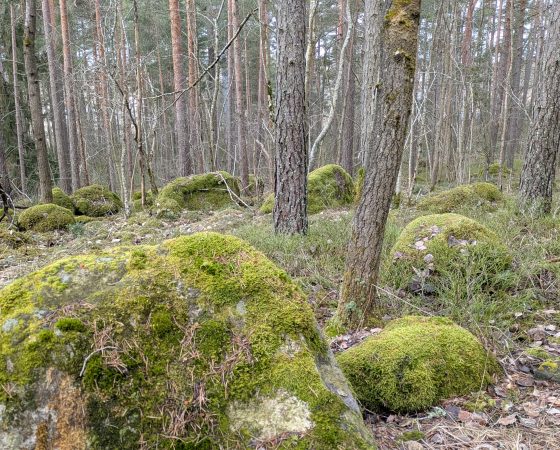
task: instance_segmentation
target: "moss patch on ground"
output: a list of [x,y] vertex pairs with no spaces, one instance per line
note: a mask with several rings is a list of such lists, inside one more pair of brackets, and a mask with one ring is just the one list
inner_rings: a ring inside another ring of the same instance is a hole
[[53,199],[52,203],[67,209],[73,212],[74,210],[74,205],[70,196],[65,193],[62,189],[56,187],[52,189],[52,193]]
[[78,189],[71,197],[76,209],[77,214],[93,217],[100,217],[117,214],[123,207],[122,202],[118,196],[107,188],[100,185],[92,185]]
[[366,408],[378,411],[387,410],[403,413],[425,410],[444,399],[467,394],[476,391],[490,382],[493,375],[500,372],[499,365],[493,356],[487,353],[474,335],[445,318],[410,316],[390,322],[380,335],[371,337],[354,347],[338,355],[338,361],[353,387],[359,399]]
[[54,204],[39,204],[24,210],[18,217],[18,225],[20,229],[41,232],[45,232],[64,229],[69,225],[75,222],[74,216],[72,211]]
[[503,201],[503,194],[496,185],[484,182],[469,185],[459,186],[455,188],[425,197],[418,204],[418,209],[439,214],[453,212],[469,207],[479,206],[487,208],[491,208],[498,202]]
[[[355,188],[353,179],[342,167],[334,164],[331,164],[312,171],[308,176],[308,214],[315,214],[324,210],[334,208],[350,205],[353,203],[355,196]],[[274,194],[270,194],[266,199],[260,209],[261,213],[272,213],[274,206]]]
[[[8,389],[0,390],[0,403],[3,407],[2,425],[15,440],[19,436],[26,438],[49,417],[59,417],[63,404],[53,400],[63,387],[56,383],[46,387],[44,381],[54,372],[63,374],[79,390],[63,403],[80,401],[86,416],[77,430],[91,448],[138,449],[142,444],[163,449],[179,448],[251,448],[273,441],[277,448],[319,449],[328,448],[373,448],[352,395],[321,336],[305,296],[281,269],[240,239],[213,233],[202,233],[170,240],[160,245],[118,249],[98,254],[66,258],[16,281],[0,292],[0,384]],[[289,409],[299,420],[292,420],[281,413]]]

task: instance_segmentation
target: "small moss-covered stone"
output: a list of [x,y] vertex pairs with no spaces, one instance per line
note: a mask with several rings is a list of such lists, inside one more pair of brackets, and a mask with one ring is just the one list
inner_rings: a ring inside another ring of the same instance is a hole
[[28,230],[41,232],[45,232],[64,229],[69,225],[75,222],[74,216],[71,210],[53,204],[39,204],[31,207],[23,211],[18,218],[18,226],[23,230]]
[[338,355],[337,359],[363,405],[372,410],[388,410],[403,413],[425,410],[444,399],[467,394],[473,391],[477,391],[491,381],[492,375],[500,373],[499,365],[493,356],[486,352],[474,335],[445,318],[410,316],[390,322],[380,334],[369,338],[352,348]]
[[476,277],[477,285],[485,289],[498,289],[504,280],[498,276],[510,268],[511,257],[507,249],[496,234],[481,224],[467,217],[451,213],[422,216],[411,222],[402,232],[390,253],[382,274],[382,281],[398,289],[410,288],[414,291],[422,291],[428,286],[431,293],[436,294],[443,292],[451,282],[469,281]]
[[123,206],[122,202],[118,196],[107,188],[100,185],[91,185],[78,189],[71,197],[76,209],[77,214],[93,217],[99,217],[113,215],[119,212]]
[[30,242],[29,236],[25,233],[10,229],[0,228],[0,244],[11,249],[16,249],[21,247]]
[[52,203],[65,208],[73,212],[74,210],[74,205],[69,195],[67,195],[61,188],[56,187],[52,189],[52,193],[53,199]]
[[[156,209],[163,211],[167,210],[174,214],[183,210],[200,211],[211,211],[223,209],[236,205],[232,197],[240,196],[239,180],[226,172],[222,172],[210,173],[180,178],[174,180],[162,188],[155,202]],[[229,192],[229,188],[234,195]]]
[[[351,205],[355,198],[355,186],[351,176],[339,165],[331,164],[312,171],[308,176],[308,214],[315,214],[326,209],[335,208]],[[271,213],[274,207],[274,195],[272,194],[265,199],[260,209],[262,213]]]
[[[184,449],[255,448],[272,441],[276,448],[321,449],[372,449],[372,442],[350,389],[320,333],[304,294],[283,271],[242,240],[212,232],[181,237],[155,246],[113,249],[107,252],[64,259],[16,281],[0,291],[0,386],[0,441],[12,448],[50,448],[135,449],[142,447],[164,449]],[[39,444],[36,429],[44,430]]]
[[503,200],[503,194],[496,185],[490,183],[482,182],[461,186],[426,197],[419,202],[418,209],[439,214],[457,211],[465,207],[479,206],[486,207],[492,207],[495,203]]

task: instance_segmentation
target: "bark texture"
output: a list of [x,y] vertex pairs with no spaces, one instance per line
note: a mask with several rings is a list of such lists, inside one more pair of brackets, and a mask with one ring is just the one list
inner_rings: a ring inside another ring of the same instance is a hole
[[366,68],[364,83],[364,98],[367,102],[364,108],[362,146],[367,153],[363,193],[353,223],[338,314],[340,319],[349,326],[356,326],[373,314],[375,303],[376,287],[385,227],[399,172],[412,106],[420,14],[420,0],[401,1],[367,0],[365,10],[366,32]]
[[548,214],[551,210],[552,198],[557,159],[560,146],[560,3],[554,1],[548,11],[547,24],[546,29],[548,34],[544,41],[544,46],[541,58],[539,71],[542,75],[539,80],[533,112],[533,120],[530,132],[528,145],[521,177],[520,194],[520,205],[525,212],[537,215]]
[[305,75],[305,42],[306,28],[305,0],[280,0],[278,4],[277,28],[278,36],[278,62],[276,88],[276,123],[275,136],[276,156],[274,225],[276,233],[294,234],[307,232],[307,161]]

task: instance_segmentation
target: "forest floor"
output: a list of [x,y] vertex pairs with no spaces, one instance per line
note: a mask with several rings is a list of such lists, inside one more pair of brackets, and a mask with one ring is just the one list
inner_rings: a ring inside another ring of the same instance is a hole
[[[467,397],[451,399],[429,411],[415,415],[402,415],[366,413],[366,421],[371,425],[380,449],[560,449],[560,384],[534,376],[541,361],[532,349],[543,350],[554,357],[560,358],[560,218],[550,218],[537,221],[516,215],[510,203],[496,211],[482,211],[476,208],[459,212],[486,224],[505,240],[513,256],[517,283],[508,294],[506,304],[497,304],[460,311],[449,307],[445,312],[475,333],[499,357],[505,374],[497,384]],[[148,245],[181,235],[204,231],[215,231],[234,234],[247,240],[286,270],[305,290],[320,324],[330,317],[337,303],[352,215],[350,210],[327,211],[310,217],[310,232],[308,236],[277,236],[272,232],[270,216],[263,216],[241,208],[210,213],[185,213],[176,220],[160,220],[143,213],[129,219],[119,216],[72,226],[66,231],[31,235],[29,243],[15,249],[0,244],[0,287],[59,258],[72,255],[94,252],[117,246]],[[404,226],[421,213],[413,208],[404,208],[391,214],[386,233],[385,256]],[[419,308],[397,294],[388,290],[381,295],[388,306],[386,320],[413,312]],[[335,338],[330,344],[335,352],[348,348],[381,329],[373,328]],[[425,303],[422,310],[430,309],[430,305]]]

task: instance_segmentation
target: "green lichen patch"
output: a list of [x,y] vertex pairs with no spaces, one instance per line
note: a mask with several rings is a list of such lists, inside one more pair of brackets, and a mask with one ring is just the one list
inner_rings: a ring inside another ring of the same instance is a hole
[[506,247],[494,233],[476,221],[457,214],[442,214],[422,216],[411,222],[402,232],[389,254],[382,272],[383,282],[397,289],[406,289],[413,292],[437,295],[454,295],[464,299],[467,294],[473,296],[480,291],[495,293],[505,289],[509,279],[508,275],[511,263],[511,257]]
[[74,192],[71,198],[76,208],[77,214],[93,217],[100,217],[117,214],[123,207],[122,202],[118,196],[107,188],[100,185],[92,185],[81,188]]
[[[51,368],[69,377],[83,398],[87,438],[90,448],[136,449],[144,445],[163,449],[182,448],[253,448],[275,442],[276,448],[373,448],[347,382],[334,364],[303,293],[282,270],[242,240],[213,233],[204,233],[181,237],[153,247],[120,248],[108,252],[65,259],[14,282],[0,292],[0,384],[9,388],[0,392],[0,403],[5,409],[0,437],[27,436],[35,424],[23,419],[42,416],[37,411],[49,411],[43,381]],[[295,415],[290,419],[276,409],[282,405]]]
[[74,210],[74,205],[70,196],[65,193],[62,189],[56,187],[52,189],[52,193],[53,199],[52,203],[67,209],[73,212]]
[[18,218],[18,225],[20,229],[42,232],[47,232],[57,230],[64,229],[69,225],[75,222],[74,216],[71,210],[53,204],[39,204],[31,207],[23,211]]
[[473,391],[477,391],[491,381],[492,376],[500,372],[499,365],[493,356],[486,352],[474,335],[445,318],[410,316],[390,322],[380,334],[369,338],[352,348],[338,355],[337,359],[343,371],[351,383],[359,399],[366,408],[374,410],[388,410],[403,413],[425,410],[444,399],[467,394]]
[[[335,164],[331,164],[312,171],[308,176],[308,214],[315,214],[326,209],[336,208],[351,205],[355,197],[355,188],[353,178],[341,167]],[[272,212],[274,205],[274,195],[272,194],[265,199],[260,209],[261,212],[266,214]]]
[[156,209],[161,212],[160,216],[164,218],[166,210],[171,215],[176,214],[183,210],[200,211],[211,211],[223,209],[236,205],[235,199],[240,195],[239,180],[226,172],[221,172],[209,173],[180,178],[174,180],[162,188],[155,202]]
[[496,185],[484,182],[469,185],[459,186],[455,188],[425,197],[418,204],[418,209],[438,214],[454,212],[466,207],[473,207],[477,206],[481,207],[490,208],[494,207],[497,202],[503,201],[503,194]]

